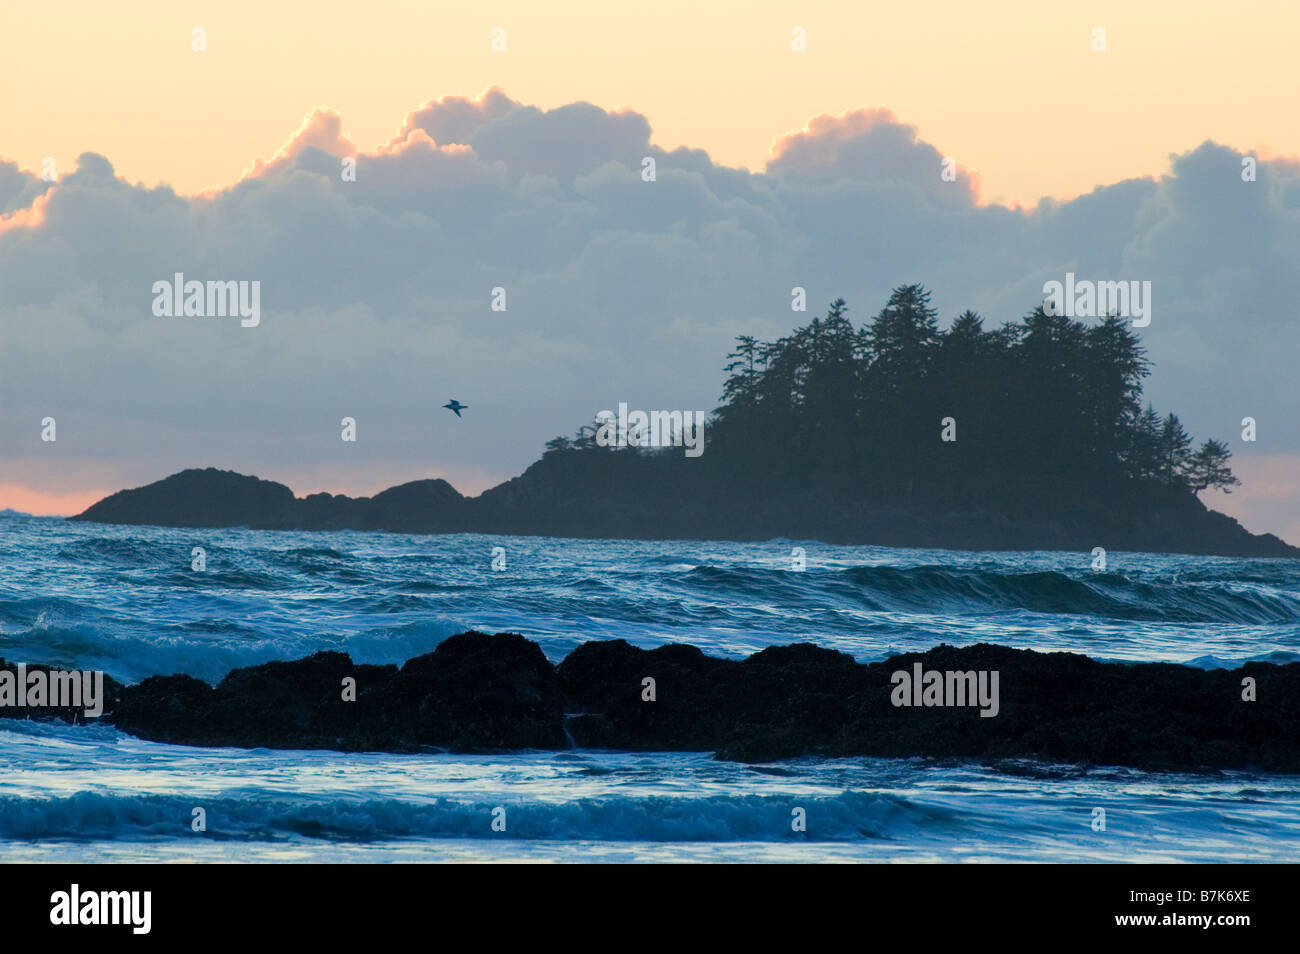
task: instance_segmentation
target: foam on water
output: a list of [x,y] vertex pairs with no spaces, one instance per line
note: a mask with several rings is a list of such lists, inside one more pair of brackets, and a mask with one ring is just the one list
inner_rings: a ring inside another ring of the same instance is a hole
[[[1203,776],[1017,762],[987,766],[918,759],[791,760],[774,766],[745,766],[694,753],[635,754],[587,751],[479,756],[420,756],[191,748],[144,743],[109,729],[15,722],[0,735],[10,766],[0,783],[0,859],[40,857],[53,845],[59,857],[78,858],[101,852],[122,859],[153,857],[162,845],[183,844],[214,859],[296,860],[587,859],[655,846],[650,857],[819,860],[829,848],[839,860],[1291,860],[1300,834],[1300,779],[1232,773]],[[206,833],[190,831],[194,807],[206,811]],[[1105,833],[1091,829],[1096,806],[1108,813]],[[506,832],[491,829],[496,808],[505,808]],[[792,830],[793,810],[803,809],[807,831]]]

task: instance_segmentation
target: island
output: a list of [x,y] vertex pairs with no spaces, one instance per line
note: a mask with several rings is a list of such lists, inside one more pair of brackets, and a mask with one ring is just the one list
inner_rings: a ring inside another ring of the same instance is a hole
[[213,468],[189,469],[142,487],[114,492],[71,520],[174,527],[508,534],[617,539],[820,540],[828,543],[978,550],[1113,550],[1257,557],[1300,557],[1300,550],[1269,533],[1256,534],[1199,501],[1199,492],[1236,486],[1226,442],[1212,438],[1196,446],[1175,414],[1161,414],[1140,399],[1151,362],[1128,322],[1115,316],[1090,324],[1038,307],[1021,320],[987,331],[980,316],[966,310],[943,331],[923,286],[898,287],[873,321],[856,329],[840,299],[825,314],[773,343],[741,336],[729,358],[721,402],[692,440],[683,440],[682,413],[655,413],[652,426],[604,413],[569,437],[556,437],[523,474],[470,498],[440,478],[414,480],[366,498],[320,493],[299,498],[281,483]]

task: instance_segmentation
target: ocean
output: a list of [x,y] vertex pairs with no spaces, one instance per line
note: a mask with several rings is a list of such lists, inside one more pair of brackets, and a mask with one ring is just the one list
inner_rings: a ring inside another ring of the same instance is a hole
[[[1105,571],[1093,571],[1091,553],[916,550],[784,540],[762,542],[606,541],[501,536],[176,529],[108,526],[0,513],[0,657],[101,671],[126,682],[179,671],[214,682],[236,667],[338,649],[365,663],[400,663],[465,630],[518,632],[537,642],[554,662],[587,640],[621,638],[643,647],[686,641],[713,655],[742,657],[767,646],[809,641],[871,662],[904,651],[983,642],[1117,660],[1234,667],[1245,660],[1300,661],[1300,561],[1111,552]],[[141,741],[110,727],[0,719],[0,861],[1293,861],[1300,857],[1300,777],[1236,771],[1166,773],[1018,760],[993,763],[928,759],[798,759],[757,766],[717,761],[708,753],[635,753],[581,750],[483,755],[352,753],[185,747]],[[203,548],[206,570],[193,570],[194,548]]]

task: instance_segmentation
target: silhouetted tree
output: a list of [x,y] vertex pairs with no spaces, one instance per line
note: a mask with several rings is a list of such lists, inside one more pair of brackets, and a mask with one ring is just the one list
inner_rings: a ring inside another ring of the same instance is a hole
[[1159,439],[1159,478],[1167,487],[1185,483],[1188,475],[1191,455],[1191,439],[1175,414],[1170,413],[1162,423]]
[[1197,493],[1208,488],[1221,489],[1226,493],[1231,493],[1230,487],[1239,485],[1240,481],[1233,475],[1228,465],[1232,453],[1225,443],[1210,438],[1204,442],[1190,460],[1188,470],[1188,483],[1193,492]]

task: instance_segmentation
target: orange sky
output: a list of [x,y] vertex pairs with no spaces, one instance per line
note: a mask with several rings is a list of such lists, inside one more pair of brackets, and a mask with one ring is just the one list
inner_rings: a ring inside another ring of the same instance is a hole
[[38,515],[71,515],[81,512],[100,499],[121,488],[113,487],[95,491],[63,493],[35,491],[25,487],[11,484],[0,484],[0,500],[5,508]]
[[[985,200],[1030,203],[1045,195],[1068,197],[1126,177],[1160,173],[1169,155],[1213,138],[1241,149],[1300,155],[1300,127],[1294,123],[1295,74],[1292,41],[1300,29],[1300,3],[1181,0],[945,2],[906,4],[681,2],[623,7],[588,0],[480,5],[374,0],[370,3],[134,0],[128,10],[96,0],[73,0],[54,7],[14,3],[0,7],[0,57],[10,81],[0,85],[0,153],[34,170],[48,156],[64,171],[84,149],[102,152],[130,181],[168,182],[184,193],[235,180],[256,154],[270,155],[315,105],[338,108],[350,137],[365,149],[390,137],[406,111],[442,94],[473,95],[496,83],[514,99],[546,108],[584,99],[603,107],[629,106],[649,117],[658,146],[706,148],[717,161],[760,170],[776,135],[801,127],[811,115],[885,104],[949,156],[981,176]],[[807,30],[807,52],[791,50],[793,29]],[[505,28],[506,51],[491,51],[491,30]],[[192,50],[193,28],[206,30],[206,52]],[[1093,52],[1095,27],[1105,29],[1105,52]]]

